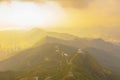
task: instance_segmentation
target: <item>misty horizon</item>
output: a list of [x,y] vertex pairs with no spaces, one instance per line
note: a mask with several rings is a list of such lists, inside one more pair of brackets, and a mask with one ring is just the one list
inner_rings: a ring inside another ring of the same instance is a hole
[[0,0],[0,80],[120,80],[120,34],[119,36],[120,28],[120,9],[119,0]]

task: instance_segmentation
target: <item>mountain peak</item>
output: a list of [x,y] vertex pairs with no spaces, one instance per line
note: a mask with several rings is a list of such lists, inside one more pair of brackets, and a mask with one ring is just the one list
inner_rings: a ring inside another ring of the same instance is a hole
[[43,29],[36,27],[37,28],[33,28],[29,31],[35,32],[42,31],[45,31]]

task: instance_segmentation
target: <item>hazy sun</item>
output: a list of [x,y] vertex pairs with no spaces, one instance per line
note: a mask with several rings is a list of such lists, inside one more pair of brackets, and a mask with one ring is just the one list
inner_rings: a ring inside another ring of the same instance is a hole
[[10,3],[4,2],[0,3],[0,24],[5,25],[12,25],[21,26],[18,28],[24,28],[26,26],[46,26],[53,25],[58,23],[64,19],[66,14],[65,13],[64,9],[57,3],[55,2],[49,1],[42,3],[37,4],[32,2],[22,2],[14,1]]

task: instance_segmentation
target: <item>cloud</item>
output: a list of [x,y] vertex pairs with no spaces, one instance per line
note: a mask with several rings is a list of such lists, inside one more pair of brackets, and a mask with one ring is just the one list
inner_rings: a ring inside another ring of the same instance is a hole
[[91,3],[92,2],[95,0],[52,0],[55,1],[59,1],[57,2],[62,3],[60,4],[64,6],[64,7],[77,8],[84,8],[88,7]]
[[[64,24],[63,25],[63,26],[67,26],[67,28],[71,29],[71,33],[77,32],[77,30],[82,32],[83,34],[81,35],[90,35],[91,32],[91,35],[96,35],[102,37],[113,38],[117,40],[120,40],[119,31],[120,33],[120,4],[119,6],[120,0],[19,0],[22,1],[29,1],[37,3],[40,3],[46,1],[55,1],[59,3],[60,5],[64,7],[67,12],[70,16],[69,20]],[[13,1],[11,0],[0,0],[1,1]],[[62,31],[68,31],[63,29]],[[85,29],[80,29],[83,28]],[[79,34],[78,32],[77,34]],[[94,26],[96,27],[93,27]],[[118,27],[115,27],[116,26]]]
[[[79,8],[85,8],[89,6],[91,2],[95,1],[93,0],[15,0],[18,1],[29,1],[39,3],[46,1],[57,1],[58,2],[65,7]],[[6,1],[10,2],[11,1],[16,1],[14,0],[0,0],[2,3],[2,1]]]

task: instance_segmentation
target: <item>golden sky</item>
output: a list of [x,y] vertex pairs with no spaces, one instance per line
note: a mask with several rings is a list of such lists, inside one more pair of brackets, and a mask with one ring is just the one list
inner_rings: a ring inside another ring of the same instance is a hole
[[[14,26],[18,25],[23,28],[27,25],[32,26],[42,26],[42,28],[44,28],[43,26],[50,26],[45,28],[48,29],[55,31],[64,32],[75,34],[76,34],[83,37],[100,37],[107,38],[115,40],[119,40],[120,24],[120,4],[119,6],[120,0],[1,0],[0,6],[6,1],[7,6],[3,5],[5,6],[0,7],[0,17],[4,18],[2,19],[0,19],[0,23],[1,27],[2,28],[6,26],[6,28],[10,28]],[[8,4],[11,4],[12,8],[11,9],[8,9],[8,13],[5,14],[4,9],[6,9],[7,11]],[[37,9],[38,7],[42,7],[41,9]],[[10,14],[11,10],[13,10],[12,13],[11,12]],[[11,24],[7,25],[5,25],[9,23]],[[38,15],[42,15],[43,16],[38,16]],[[27,17],[24,16],[28,15],[27,16]],[[24,12],[25,14],[22,13]],[[27,13],[26,11],[27,9]]]
[[86,37],[85,36],[89,37],[102,38],[100,37],[107,39],[114,40],[118,40],[119,42],[120,38],[120,34],[119,36],[120,28],[120,4],[119,6],[120,0],[63,0],[65,1],[61,0],[57,0],[61,2],[62,6],[64,6],[70,16],[70,18],[67,25],[69,26],[67,27],[65,27],[61,28],[61,27],[57,30],[64,32],[72,33],[76,35],[76,34],[82,37]]

